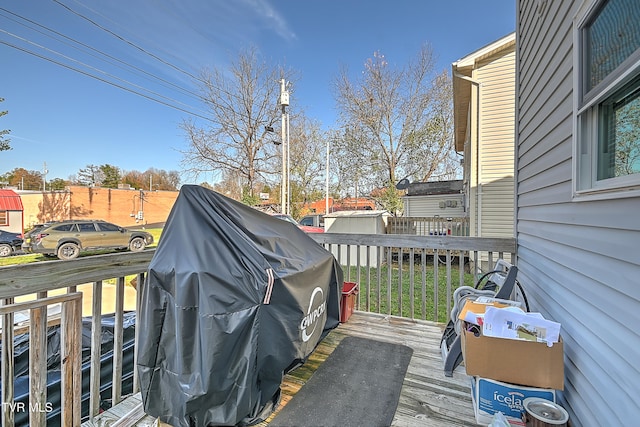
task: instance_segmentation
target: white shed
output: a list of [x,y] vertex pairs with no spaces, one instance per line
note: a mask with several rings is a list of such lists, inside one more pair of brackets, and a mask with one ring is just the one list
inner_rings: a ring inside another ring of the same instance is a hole
[[[324,216],[325,224],[325,232],[330,233],[378,234],[384,234],[386,229],[386,222],[390,214],[386,211],[380,210],[358,210],[356,211],[338,211]],[[356,247],[351,247],[349,251],[344,248],[332,247],[331,251],[341,265],[346,265],[349,259],[352,265],[357,261],[358,253]],[[378,253],[372,248],[369,252],[369,261],[372,265],[378,262]],[[367,258],[367,248],[361,246],[359,256],[363,263]],[[383,261],[383,253],[380,260]]]

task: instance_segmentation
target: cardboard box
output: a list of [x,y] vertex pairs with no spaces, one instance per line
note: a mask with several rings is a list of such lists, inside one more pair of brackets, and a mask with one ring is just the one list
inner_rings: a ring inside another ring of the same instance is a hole
[[466,329],[464,323],[461,334],[461,344],[464,362],[467,374],[524,386],[564,390],[564,363],[562,338],[550,348],[546,343],[493,337],[477,336]]
[[502,412],[507,418],[510,424],[514,426],[523,425],[522,416],[524,411],[523,402],[526,397],[536,397],[548,400],[554,402],[556,401],[555,390],[541,388],[525,387],[480,377],[471,377],[471,389],[472,399],[476,421],[479,424],[487,425],[492,421],[493,417],[496,412]]

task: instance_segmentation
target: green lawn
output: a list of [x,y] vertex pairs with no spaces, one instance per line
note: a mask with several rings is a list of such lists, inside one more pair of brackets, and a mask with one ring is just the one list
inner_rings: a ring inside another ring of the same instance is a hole
[[[367,277],[366,267],[361,267],[358,299],[359,303],[358,308],[360,310],[420,319],[431,320],[447,323],[449,314],[447,310],[447,284],[446,267],[442,266],[438,267],[438,277],[437,298],[438,306],[436,315],[435,298],[436,289],[434,278],[434,270],[432,265],[427,266],[424,277],[419,265],[415,266],[413,273],[413,283],[411,279],[411,272],[407,264],[403,265],[402,274],[399,274],[397,264],[392,264],[390,273],[388,265],[381,265],[379,279],[377,269],[370,269],[370,278]],[[452,267],[450,297],[458,286],[459,269]],[[464,272],[464,285],[475,286],[475,275]],[[357,281],[357,267],[351,267],[351,281]]]

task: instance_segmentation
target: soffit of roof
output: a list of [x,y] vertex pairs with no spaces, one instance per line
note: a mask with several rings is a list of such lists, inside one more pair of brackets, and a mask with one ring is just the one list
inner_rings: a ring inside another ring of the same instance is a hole
[[495,56],[506,50],[511,49],[515,44],[515,32],[514,32],[460,59],[452,64],[453,97],[454,105],[454,145],[457,152],[464,152],[464,144],[468,130],[468,115],[470,106],[472,85],[470,81],[460,77],[461,76],[472,78],[474,70],[478,69],[478,65],[488,58]]
[[463,152],[466,138],[468,122],[468,117],[471,99],[471,84],[469,81],[456,76],[456,73],[465,75],[469,77],[470,71],[464,72],[458,69],[452,68],[453,80],[452,78],[454,108],[453,112],[454,116],[454,144],[456,152]]

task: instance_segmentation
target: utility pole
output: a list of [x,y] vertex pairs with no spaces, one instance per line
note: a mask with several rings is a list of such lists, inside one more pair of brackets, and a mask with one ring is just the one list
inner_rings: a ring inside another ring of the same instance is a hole
[[290,159],[290,139],[289,116],[289,111],[286,114],[286,125],[287,139],[286,143],[287,149],[287,201],[286,205],[287,211],[286,213],[290,215],[291,213],[290,205],[291,203],[291,193],[290,178],[291,174]]
[[326,216],[329,212],[329,171],[330,149],[330,138],[327,138],[326,149],[326,160],[325,183],[325,214]]
[[43,192],[46,192],[46,176],[48,172],[46,165],[46,162],[44,162],[43,165],[42,178],[43,176]]
[[143,220],[144,218],[144,192],[142,188],[139,191],[139,209],[138,213],[136,217],[136,223]]
[[282,113],[281,122],[282,144],[282,148],[281,197],[281,213],[285,214],[289,214],[289,180],[288,173],[289,167],[288,163],[289,155],[289,140],[288,136],[289,132],[288,125],[288,115],[286,109],[289,104],[289,93],[286,89],[286,83],[284,79],[281,79],[280,84],[280,93],[279,104],[281,107]]

